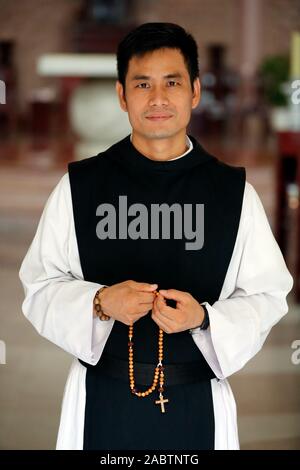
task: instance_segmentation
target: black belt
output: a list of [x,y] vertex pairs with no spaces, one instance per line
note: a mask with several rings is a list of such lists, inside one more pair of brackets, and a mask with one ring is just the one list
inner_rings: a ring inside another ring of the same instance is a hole
[[[215,375],[206,362],[196,361],[195,362],[179,364],[167,364],[163,363],[164,369],[165,386],[200,382],[204,380],[209,380],[216,377]],[[80,363],[86,367],[91,368],[97,373],[102,373],[114,378],[123,380],[129,383],[129,374],[128,361],[120,359],[104,354],[102,354],[98,363],[94,366],[86,363],[79,359]],[[153,381],[155,368],[157,364],[134,362],[134,371],[135,383],[141,385],[151,385]]]

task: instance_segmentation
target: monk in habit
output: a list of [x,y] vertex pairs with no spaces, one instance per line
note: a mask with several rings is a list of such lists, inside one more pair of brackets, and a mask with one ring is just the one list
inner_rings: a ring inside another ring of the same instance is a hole
[[116,91],[122,110],[128,114],[132,133],[97,155],[71,163],[47,200],[34,238],[22,263],[19,274],[25,293],[22,311],[40,334],[74,357],[65,388],[56,449],[133,450],[182,450],[239,449],[236,404],[227,378],[244,367],[247,362],[260,351],[271,329],[288,311],[286,296],[292,289],[293,281],[269,225],[263,206],[253,186],[247,181],[245,168],[226,164],[210,153],[187,130],[192,111],[199,103],[201,95],[197,44],[192,36],[177,24],[157,22],[142,24],[127,35],[118,46]]

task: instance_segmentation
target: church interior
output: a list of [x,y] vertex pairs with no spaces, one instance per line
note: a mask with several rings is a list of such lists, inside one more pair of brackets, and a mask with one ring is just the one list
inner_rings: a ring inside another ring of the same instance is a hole
[[300,2],[296,0],[161,0],[25,0],[21,1],[0,0],[0,374],[0,449],[54,449],[64,386],[72,358],[65,352],[37,334],[23,315],[21,308],[24,294],[18,275],[21,262],[32,240],[44,206],[52,190],[66,170],[68,162],[96,155],[131,132],[126,113],[120,110],[114,86],[116,78],[115,54],[118,43],[125,34],[140,24],[152,21],[166,21],[180,24],[194,35],[199,49],[201,102],[193,112],[188,131],[211,153],[230,165],[245,167],[247,178],[260,196],[272,230],[294,280],[293,289],[288,296],[289,313],[272,329],[262,350],[240,371],[229,378],[237,403],[240,444],[242,449],[300,449],[300,351],[300,302]]

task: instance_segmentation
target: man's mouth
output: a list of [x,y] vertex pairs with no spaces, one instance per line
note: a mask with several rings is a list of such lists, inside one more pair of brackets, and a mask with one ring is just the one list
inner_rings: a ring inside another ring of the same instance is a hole
[[166,115],[160,114],[162,115],[151,115],[146,117],[146,119],[148,119],[152,121],[160,121],[169,119],[173,116],[171,115]]

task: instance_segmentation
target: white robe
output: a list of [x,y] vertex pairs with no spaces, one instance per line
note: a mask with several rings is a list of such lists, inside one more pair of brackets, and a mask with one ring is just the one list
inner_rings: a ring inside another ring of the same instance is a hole
[[[65,387],[56,449],[83,449],[85,402],[85,382],[86,368],[80,364],[77,358],[94,365],[98,362],[114,323],[113,319],[105,322],[93,317],[92,307],[94,295],[102,284],[84,281],[79,256],[74,224],[69,176],[66,172],[48,198],[34,238],[22,263],[19,274],[25,293],[25,299],[22,305],[23,313],[41,335],[74,356]],[[211,380],[215,421],[215,449],[239,449],[236,409],[235,401],[227,377],[241,369],[261,348],[270,330],[288,311],[286,296],[293,286],[293,281],[271,230],[262,204],[252,185],[246,182],[239,228],[232,256],[219,299],[212,306],[203,301],[209,310],[210,326],[207,331],[194,330],[192,337],[217,377]]]

